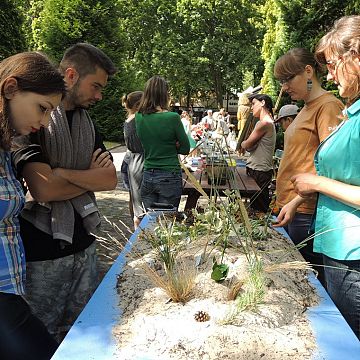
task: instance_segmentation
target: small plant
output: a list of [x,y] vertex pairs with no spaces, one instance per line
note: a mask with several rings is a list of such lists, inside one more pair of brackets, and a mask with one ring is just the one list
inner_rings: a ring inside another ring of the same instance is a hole
[[159,259],[164,265],[165,272],[163,274],[146,263],[142,267],[145,272],[154,284],[164,290],[173,302],[185,302],[190,299],[195,283],[196,268],[193,260],[189,260],[185,261],[186,257],[181,258],[179,255],[181,251],[185,249],[190,240],[188,227],[182,224],[176,222],[175,218],[170,220],[163,216],[159,218],[156,227],[151,231],[147,231],[143,230],[143,238],[149,243]]
[[235,283],[236,288],[244,289],[245,290],[241,293],[238,292],[239,295],[235,298],[235,304],[231,306],[229,311],[225,317],[221,322],[223,324],[234,324],[236,319],[240,312],[248,310],[254,311],[257,307],[260,304],[264,301],[265,293],[265,279],[263,267],[261,261],[253,259],[255,260],[251,261],[249,265],[249,274],[247,278],[243,281],[239,281]]
[[184,233],[182,225],[177,223],[175,218],[170,221],[164,217],[160,217],[158,220],[158,225],[151,231],[143,231],[144,237],[150,244],[155,251],[156,251],[159,258],[164,264],[166,270],[171,270],[175,263],[175,259],[177,254],[183,246],[182,241]]
[[255,310],[259,304],[263,302],[265,294],[265,278],[263,268],[261,261],[255,261],[250,263],[249,276],[245,284],[246,290],[238,297],[236,301],[236,305],[238,312],[249,310]]
[[220,282],[226,279],[227,276],[229,271],[229,266],[223,263],[222,264],[223,257],[220,262],[219,265],[214,257],[214,261],[212,269],[211,278],[212,279],[218,282]]
[[226,299],[231,301],[236,299],[241,289],[243,288],[244,284],[244,280],[234,279],[233,278],[229,285],[229,289],[227,297],[228,298]]
[[164,274],[162,274],[156,270],[149,266],[145,264],[142,267],[144,271],[154,285],[164,290],[171,300],[171,301],[185,303],[191,299],[193,290],[195,285],[196,270],[194,264],[191,265],[187,262],[177,259],[176,259],[171,269],[167,269]]

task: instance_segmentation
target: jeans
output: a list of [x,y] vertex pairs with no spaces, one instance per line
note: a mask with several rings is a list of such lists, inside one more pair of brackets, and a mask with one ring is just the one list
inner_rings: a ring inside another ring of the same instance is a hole
[[177,208],[178,208],[181,199],[182,191],[182,176],[180,170],[172,172],[158,169],[152,169],[148,170],[144,170],[143,179],[141,186],[141,199],[146,209],[151,208],[154,203],[162,203],[172,205]]
[[[347,322],[354,332],[356,336],[360,339],[360,260],[337,260],[324,255],[323,256],[323,261],[324,265],[332,267],[325,267],[325,279],[327,286],[327,290],[331,298]],[[350,270],[356,270],[354,271],[348,271]]]
[[58,343],[51,336],[42,322],[36,317],[32,313],[29,306],[21,296],[7,293],[0,293],[0,358],[3,360],[49,360],[57,349]]
[[[295,245],[297,245],[306,239],[310,236],[313,236],[313,232],[311,229],[313,215],[311,214],[296,213],[293,221],[284,227],[289,236]],[[301,254],[307,262],[313,264],[313,268],[317,271],[318,275],[318,279],[324,287],[326,286],[324,278],[324,270],[323,266],[315,266],[318,265],[323,265],[322,255],[318,253],[314,253],[313,248],[313,237],[312,239],[307,240],[299,250]]]

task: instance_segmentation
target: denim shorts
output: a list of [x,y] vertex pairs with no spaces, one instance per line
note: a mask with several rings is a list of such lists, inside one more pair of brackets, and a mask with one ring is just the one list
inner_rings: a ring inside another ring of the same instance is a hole
[[171,205],[176,208],[178,208],[181,199],[182,191],[182,175],[180,170],[171,171],[173,172],[157,169],[144,170],[142,185],[141,186],[141,198],[144,205],[145,209],[151,208],[154,203],[161,203]]

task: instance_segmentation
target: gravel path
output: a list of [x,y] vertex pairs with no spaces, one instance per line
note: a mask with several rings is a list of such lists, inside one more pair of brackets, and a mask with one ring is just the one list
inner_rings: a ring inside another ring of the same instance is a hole
[[[129,233],[126,229],[126,227],[132,227],[132,220],[129,213],[129,193],[123,188],[120,173],[121,164],[126,151],[126,146],[121,146],[111,150],[114,159],[114,163],[117,171],[118,179],[118,184],[115,190],[109,191],[97,192],[96,196],[100,212],[103,218],[101,228],[96,235],[106,238],[112,245],[115,241],[111,241],[110,236],[115,236],[119,241],[123,240],[123,236],[119,235],[115,229],[105,219],[105,217],[111,222],[117,225],[124,232],[125,236],[129,237]],[[114,251],[108,250],[101,246],[98,246],[98,265],[100,276],[100,280],[104,276],[121,250]]]

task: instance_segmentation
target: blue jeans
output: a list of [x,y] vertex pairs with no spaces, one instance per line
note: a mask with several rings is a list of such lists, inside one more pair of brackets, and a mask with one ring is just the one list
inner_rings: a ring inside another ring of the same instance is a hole
[[178,208],[181,199],[182,191],[182,176],[180,170],[171,172],[157,169],[144,170],[142,185],[141,183],[141,199],[146,209],[151,208],[154,203],[162,203],[170,205],[173,205],[173,207]]
[[[284,227],[294,244],[297,245],[314,233],[311,228],[313,215],[311,214],[296,213],[293,221]],[[299,251],[306,261],[314,265],[313,268],[317,271],[318,275],[318,279],[324,287],[326,286],[324,278],[324,267],[315,265],[323,265],[322,255],[313,251],[313,237],[305,242],[304,245]]]
[[[335,268],[325,267],[325,279],[327,286],[327,290],[331,298],[347,322],[354,332],[356,336],[360,339],[360,260],[337,260],[324,255],[323,256],[323,261],[324,265],[333,267]],[[355,270],[356,272],[348,270]]]

